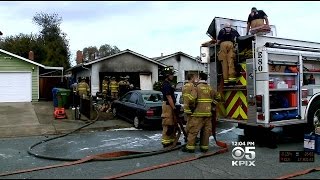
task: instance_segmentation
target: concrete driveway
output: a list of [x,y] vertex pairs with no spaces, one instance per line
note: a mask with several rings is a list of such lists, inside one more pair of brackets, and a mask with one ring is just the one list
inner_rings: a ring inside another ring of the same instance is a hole
[[[85,116],[81,116],[81,120],[74,120],[72,114],[72,109],[66,109],[67,119],[55,119],[53,115],[53,101],[38,101],[40,102],[24,103],[0,103],[0,138],[5,138],[41,135],[48,135],[64,133],[72,131],[86,124],[87,119]],[[112,114],[103,113],[107,115],[101,115],[97,122],[81,130],[81,132],[94,131],[104,131],[109,129],[120,128],[125,128],[132,127],[132,124],[124,121],[113,118]]]
[[54,133],[55,131],[53,127],[54,126],[51,126],[40,124],[32,103],[31,102],[29,102],[24,103],[0,103],[0,137],[24,136],[27,134],[28,135],[37,135],[41,134]]
[[38,125],[39,123],[38,119],[33,107],[32,103],[28,102],[24,103],[0,103],[0,120],[1,126],[7,126],[28,125]]

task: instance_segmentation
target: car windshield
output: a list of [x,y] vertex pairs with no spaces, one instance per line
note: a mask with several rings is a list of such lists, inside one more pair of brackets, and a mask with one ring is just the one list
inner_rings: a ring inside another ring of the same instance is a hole
[[152,93],[154,94],[144,94],[142,95],[143,99],[146,103],[162,103],[162,94],[156,93]]

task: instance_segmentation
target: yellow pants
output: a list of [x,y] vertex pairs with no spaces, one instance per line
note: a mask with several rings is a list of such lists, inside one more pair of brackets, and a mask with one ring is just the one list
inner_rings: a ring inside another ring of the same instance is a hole
[[264,25],[264,19],[256,19],[252,21],[251,22],[251,29]]
[[212,134],[212,126],[211,117],[191,117],[191,118],[188,123],[189,127],[188,132],[188,140],[186,148],[190,150],[194,150],[195,148],[197,134],[198,134],[200,130],[200,148],[204,150],[208,150],[209,140],[209,138]]
[[191,118],[191,114],[186,114],[186,126],[185,130],[188,135],[189,127],[190,129],[189,125],[189,122]]
[[235,78],[235,69],[234,62],[235,54],[233,44],[231,41],[225,41],[220,44],[220,50],[218,56],[218,58],[222,65],[223,74],[223,78],[224,80],[228,80],[230,78]]
[[162,129],[163,127],[162,134],[162,143],[163,145],[167,145],[171,143],[173,143],[176,138],[177,130],[177,121],[173,110],[170,105],[167,105],[166,102],[163,102],[162,107],[162,112],[161,116],[162,118]]

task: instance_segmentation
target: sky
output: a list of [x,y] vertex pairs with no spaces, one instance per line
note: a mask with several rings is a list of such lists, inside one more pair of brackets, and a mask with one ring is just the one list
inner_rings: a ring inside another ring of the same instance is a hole
[[32,22],[32,18],[37,12],[56,13],[63,18],[61,26],[61,30],[66,33],[70,43],[71,59],[73,65],[75,65],[75,55],[77,50],[81,50],[85,47],[92,46],[98,46],[105,44],[115,45],[121,50],[129,49],[148,57],[156,57],[162,54],[165,55],[181,51],[195,57],[200,54],[200,44],[210,39],[206,34],[208,28],[214,17],[222,17],[243,20],[247,20],[249,14],[252,7],[263,10],[268,15],[270,24],[276,26],[278,37],[309,41],[320,42],[320,35],[317,34],[320,30],[320,24],[318,20],[320,16],[320,2],[306,1],[295,2],[293,1],[243,1],[0,1],[0,29],[3,33],[3,37],[23,33],[27,34],[39,32],[39,27]]

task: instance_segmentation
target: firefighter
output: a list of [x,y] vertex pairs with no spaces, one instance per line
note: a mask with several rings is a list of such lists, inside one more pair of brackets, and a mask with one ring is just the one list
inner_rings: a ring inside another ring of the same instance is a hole
[[119,87],[118,82],[117,82],[115,77],[113,77],[112,76],[111,81],[109,85],[109,89],[110,89],[112,99],[118,99],[118,97]]
[[82,76],[81,81],[78,85],[77,87],[77,91],[80,97],[81,98],[85,99],[89,94],[90,93],[90,89],[88,84],[86,83],[86,79],[87,78],[83,77]]
[[189,101],[196,104],[193,113],[191,114],[191,118],[188,123],[189,127],[188,132],[188,139],[187,144],[182,150],[182,151],[191,153],[195,152],[195,147],[197,134],[198,134],[200,130],[200,148],[201,152],[208,152],[209,138],[212,133],[212,122],[211,120],[213,105],[217,103],[216,99],[219,99],[218,94],[206,83],[207,79],[207,74],[201,72],[199,76],[200,80],[195,91],[192,92],[193,101]]
[[134,85],[130,84],[129,79],[130,77],[127,75],[124,80],[126,89],[125,88],[125,93],[129,92],[133,87],[133,86]]
[[186,133],[188,133],[189,124],[188,126],[189,119],[192,117],[190,116],[192,113],[190,107],[195,105],[188,105],[190,104],[189,101],[193,101],[193,98],[191,94],[194,90],[195,92],[195,83],[197,79],[197,76],[194,74],[191,73],[187,75],[188,82],[184,85],[182,89],[182,93],[184,108],[184,114],[185,112],[187,122],[186,127]]
[[226,23],[224,28],[219,31],[219,34],[217,39],[217,43],[220,44],[220,50],[218,54],[218,58],[222,65],[222,67],[224,83],[228,83],[231,82],[236,81],[236,75],[234,61],[235,56],[234,47],[235,39],[240,36],[239,34],[235,29],[231,28],[230,24]]
[[[267,27],[268,26],[269,26],[268,16],[266,14],[263,10],[257,10],[257,8],[253,7],[251,10],[251,12],[248,17],[247,26],[247,35],[249,34],[249,30],[257,27],[265,25],[266,22]],[[265,23],[264,22],[265,20]]]
[[71,85],[73,100],[73,107],[77,107],[78,103],[78,98],[79,98],[77,94],[77,90],[78,82],[76,78],[73,78],[73,84]]
[[109,85],[109,80],[108,76],[105,76],[102,82],[102,87],[101,85],[102,89],[102,93],[105,99],[107,98]]
[[118,84],[119,86],[119,95],[120,97],[124,95],[126,91],[126,83],[124,79],[125,78],[121,76],[120,79],[121,79]]
[[[173,144],[176,138],[177,128],[177,120],[176,113],[175,113],[177,110],[175,106],[176,100],[174,93],[174,89],[175,90],[171,84],[171,82],[173,79],[173,72],[171,71],[167,71],[165,77],[165,81],[163,82],[162,89],[163,98],[162,111],[161,118],[162,116],[162,125],[163,129],[162,134],[162,144],[164,148],[168,147]],[[177,146],[178,145],[182,144],[179,142],[177,142]]]

